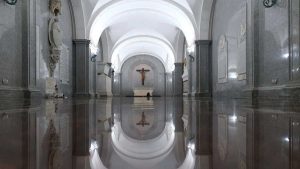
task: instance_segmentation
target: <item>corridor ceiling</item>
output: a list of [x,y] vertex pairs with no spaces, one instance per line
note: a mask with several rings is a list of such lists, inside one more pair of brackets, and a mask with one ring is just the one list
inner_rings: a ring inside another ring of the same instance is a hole
[[178,60],[182,60],[184,53],[184,48],[179,46],[184,46],[185,41],[189,51],[194,51],[194,41],[199,38],[199,25],[201,9],[203,5],[203,0],[82,0],[84,19],[87,26],[85,29],[86,35],[91,41],[92,46],[97,47],[100,39],[105,34],[108,51],[107,54],[108,60],[112,65],[116,72],[119,72],[122,65],[127,59],[133,56],[144,54],[150,55],[156,57],[161,60],[165,67],[167,72],[172,72],[174,69],[174,63]]

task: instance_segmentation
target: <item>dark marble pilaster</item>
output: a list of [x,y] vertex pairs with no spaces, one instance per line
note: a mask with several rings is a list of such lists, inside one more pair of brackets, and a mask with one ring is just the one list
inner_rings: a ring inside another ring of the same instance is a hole
[[193,64],[194,60],[189,54],[188,59],[187,63],[188,61],[188,67],[187,65],[188,69],[188,94],[186,95],[191,96],[193,88],[193,80],[194,82],[193,75]]
[[112,87],[113,86],[112,92],[113,90],[113,96],[120,96],[120,92],[121,86],[120,87],[121,83],[121,73],[114,73],[113,83]]
[[77,40],[73,40],[74,49],[75,65],[75,82],[74,87],[75,85],[74,94],[76,96],[84,96],[89,97],[90,95],[90,87],[89,82],[90,84],[89,73],[89,47],[90,41],[85,39],[75,39]]
[[173,84],[172,80],[173,82],[173,77],[172,73],[167,73],[165,74],[166,84],[165,82],[166,86],[166,91],[165,89],[166,94],[164,95],[168,96],[172,96],[173,94]]
[[194,86],[193,96],[207,97],[211,97],[212,94],[211,89],[212,82],[212,78],[211,76],[212,72],[211,63],[212,65],[211,56],[211,41],[209,40],[199,40],[197,41],[196,42],[196,55],[195,59],[196,71],[196,76],[195,81],[196,86]]
[[173,95],[176,96],[182,96],[183,90],[183,83],[182,79],[183,69],[183,63],[175,63],[175,69],[173,73]]

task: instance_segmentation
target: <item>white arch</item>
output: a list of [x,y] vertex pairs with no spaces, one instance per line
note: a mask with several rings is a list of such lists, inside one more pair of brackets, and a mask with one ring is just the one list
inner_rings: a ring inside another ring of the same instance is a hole
[[164,64],[167,73],[168,72],[172,72],[174,68],[175,56],[175,52],[172,46],[169,42],[164,40],[157,37],[147,36],[136,36],[121,40],[114,46],[112,56],[111,58],[111,62],[116,72],[120,72],[121,67],[126,60],[131,57],[140,54],[144,54],[153,56],[157,58]]
[[[101,8],[95,10],[89,22],[87,30],[87,34],[92,43],[97,44],[98,41],[103,31],[117,20],[125,16],[129,12],[141,10],[145,12],[149,12],[156,13],[161,16],[158,18],[164,18],[169,21],[170,24],[175,26],[179,28],[184,34],[187,40],[187,43],[192,46],[197,37],[198,33],[197,29],[197,25],[193,16],[194,15],[177,3],[173,1],[167,0],[128,0],[124,1],[120,0],[115,0],[102,6]],[[125,17],[124,19],[129,19]]]

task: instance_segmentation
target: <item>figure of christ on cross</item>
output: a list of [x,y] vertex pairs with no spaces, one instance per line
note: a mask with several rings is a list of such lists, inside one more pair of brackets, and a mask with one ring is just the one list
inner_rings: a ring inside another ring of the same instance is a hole
[[137,123],[136,124],[136,125],[144,127],[147,125],[150,125],[150,123],[146,121],[146,117],[144,112],[143,111],[141,120]]
[[149,72],[151,70],[146,70],[143,68],[140,70],[135,70],[141,74],[141,79],[143,87],[145,85],[145,81],[146,75],[145,77],[146,72]]

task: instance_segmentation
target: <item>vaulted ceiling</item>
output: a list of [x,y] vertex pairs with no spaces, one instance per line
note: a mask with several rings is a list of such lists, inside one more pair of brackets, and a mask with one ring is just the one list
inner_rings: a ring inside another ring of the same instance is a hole
[[[106,44],[106,54],[108,58],[108,62],[111,62],[117,73],[124,62],[124,61],[132,56],[143,54],[147,54],[156,57],[161,60],[165,67],[167,72],[172,72],[174,68],[174,62],[181,62],[184,54],[184,44],[187,45],[188,50],[193,51],[194,47],[194,41],[199,39],[200,34],[199,30],[200,26],[201,11],[203,4],[203,0],[81,0],[84,16],[84,21],[87,26],[85,29],[85,36],[90,39],[93,46],[97,47],[100,39]],[[104,36],[105,38],[100,38]]]

